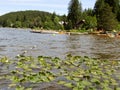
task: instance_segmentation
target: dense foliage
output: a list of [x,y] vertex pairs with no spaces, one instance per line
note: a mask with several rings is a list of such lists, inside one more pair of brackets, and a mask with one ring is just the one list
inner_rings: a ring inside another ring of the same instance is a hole
[[58,15],[57,16],[55,12],[51,13],[40,11],[23,11],[13,12],[0,16],[0,26],[3,27],[28,28],[49,29],[56,30],[66,30],[75,29],[79,31],[82,30],[95,30],[97,29],[107,31],[111,31],[115,29],[118,30],[120,30],[120,1],[118,0],[96,0],[96,2],[94,8],[95,9],[88,9],[82,10],[82,3],[77,0],[71,0],[68,7],[68,15],[64,15],[62,16]]
[[105,4],[101,11],[99,15],[98,21],[98,25],[99,29],[103,29],[107,31],[111,31],[115,29],[116,29],[118,22],[117,24],[117,20],[114,13],[112,12],[112,8],[108,5],[110,4],[105,3]]
[[[42,56],[38,56],[38,58],[34,58],[30,56],[22,56],[18,55],[16,60],[11,60],[6,57],[4,57],[0,59],[0,63],[1,71],[4,72],[8,72],[5,74],[0,76],[0,81],[7,80],[11,82],[8,86],[9,90],[11,87],[11,89],[16,88],[16,90],[32,90],[38,86],[38,89],[41,83],[48,82],[55,82],[59,84],[61,84],[73,90],[119,90],[120,88],[120,76],[119,78],[120,72],[119,73],[120,67],[120,63],[119,61],[111,60],[102,60],[94,59],[86,57],[75,56],[67,55],[68,56],[64,59],[66,60],[61,60],[60,58],[56,57],[55,58]],[[1,87],[0,87],[1,90],[3,88]],[[7,87],[6,84],[5,87]],[[61,79],[59,78],[62,77]]]
[[71,24],[71,28],[74,29],[78,28],[77,25],[78,22],[80,21],[81,17],[82,10],[81,3],[79,3],[79,0],[71,0],[68,8],[68,24]]
[[12,12],[4,15],[0,17],[0,25],[4,27],[8,27],[21,28],[39,28],[43,29],[41,28],[48,29],[54,29],[52,30],[57,29],[55,30],[63,29],[63,27],[59,22],[61,21],[61,17],[57,15],[54,13],[52,14],[47,12],[37,11],[20,11],[16,12]]
[[92,29],[96,28],[97,24],[97,22],[96,15],[93,14],[93,10],[91,9],[85,9],[82,14],[82,18],[86,21],[85,22],[82,26],[82,29],[88,30],[86,29]]
[[108,31],[110,31],[117,28],[119,19],[119,13],[120,9],[119,0],[97,0],[95,4],[94,10],[97,18],[97,27],[98,29],[102,29],[106,31],[110,30]]
[[118,0],[105,0],[105,3],[107,3],[111,6],[109,7],[112,7],[112,11],[116,16],[118,20],[119,15],[118,14],[118,13],[120,10],[120,1]]

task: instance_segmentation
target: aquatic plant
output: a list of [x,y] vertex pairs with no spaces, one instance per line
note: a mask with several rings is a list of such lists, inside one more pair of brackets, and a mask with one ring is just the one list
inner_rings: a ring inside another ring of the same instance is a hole
[[[86,57],[77,56],[67,55],[65,59],[63,60],[57,57],[53,57],[39,56],[36,58],[31,57],[33,56],[22,56],[16,57],[16,59],[15,60],[11,60],[6,57],[1,58],[0,61],[0,67],[2,64],[3,70],[3,71],[7,70],[8,72],[8,74],[1,76],[0,75],[1,78],[0,79],[5,79],[11,81],[11,82],[8,87],[11,88],[16,88],[16,90],[30,90],[35,87],[32,84],[48,82],[57,82],[57,83],[65,86],[70,88],[74,90],[99,90],[97,89],[104,90],[119,90],[120,88],[120,76],[119,78],[120,73],[119,68],[120,70],[120,61],[114,60],[102,60],[94,59],[84,56]],[[64,78],[64,80],[59,78],[62,77]]]

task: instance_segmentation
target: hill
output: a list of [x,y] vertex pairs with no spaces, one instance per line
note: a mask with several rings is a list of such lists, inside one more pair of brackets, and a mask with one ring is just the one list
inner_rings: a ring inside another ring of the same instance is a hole
[[0,26],[2,27],[6,27],[21,28],[36,28],[51,29],[57,29],[55,30],[63,29],[63,26],[59,24],[60,20],[61,22],[62,16],[57,15],[54,13],[50,13],[42,11],[34,11],[30,10],[28,11],[23,11],[11,12],[4,15],[0,16]]

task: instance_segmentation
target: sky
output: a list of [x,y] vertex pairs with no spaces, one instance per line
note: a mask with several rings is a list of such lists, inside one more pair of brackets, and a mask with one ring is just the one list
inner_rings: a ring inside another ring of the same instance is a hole
[[[20,11],[31,10],[35,10],[44,11],[52,13],[55,12],[56,14],[63,15],[68,13],[68,9],[69,3],[71,0],[1,0],[0,3],[0,15],[1,15],[11,12]],[[85,9],[89,8],[93,8],[96,0],[78,0],[82,3],[82,7],[83,9],[87,8]]]

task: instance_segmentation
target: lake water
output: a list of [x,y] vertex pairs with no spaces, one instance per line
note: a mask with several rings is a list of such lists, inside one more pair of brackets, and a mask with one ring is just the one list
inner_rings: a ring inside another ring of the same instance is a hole
[[49,34],[31,33],[27,28],[26,30],[22,29],[16,29],[4,28],[0,28],[0,57],[6,56],[9,57],[14,57],[19,54],[24,53],[22,52],[27,51],[26,54],[27,55],[31,55],[35,57],[39,56],[40,55],[58,57],[63,58],[68,54],[83,56],[88,56],[94,58],[107,59],[111,59],[120,60],[120,38],[111,38],[103,36],[93,35],[75,35],[57,34]]

